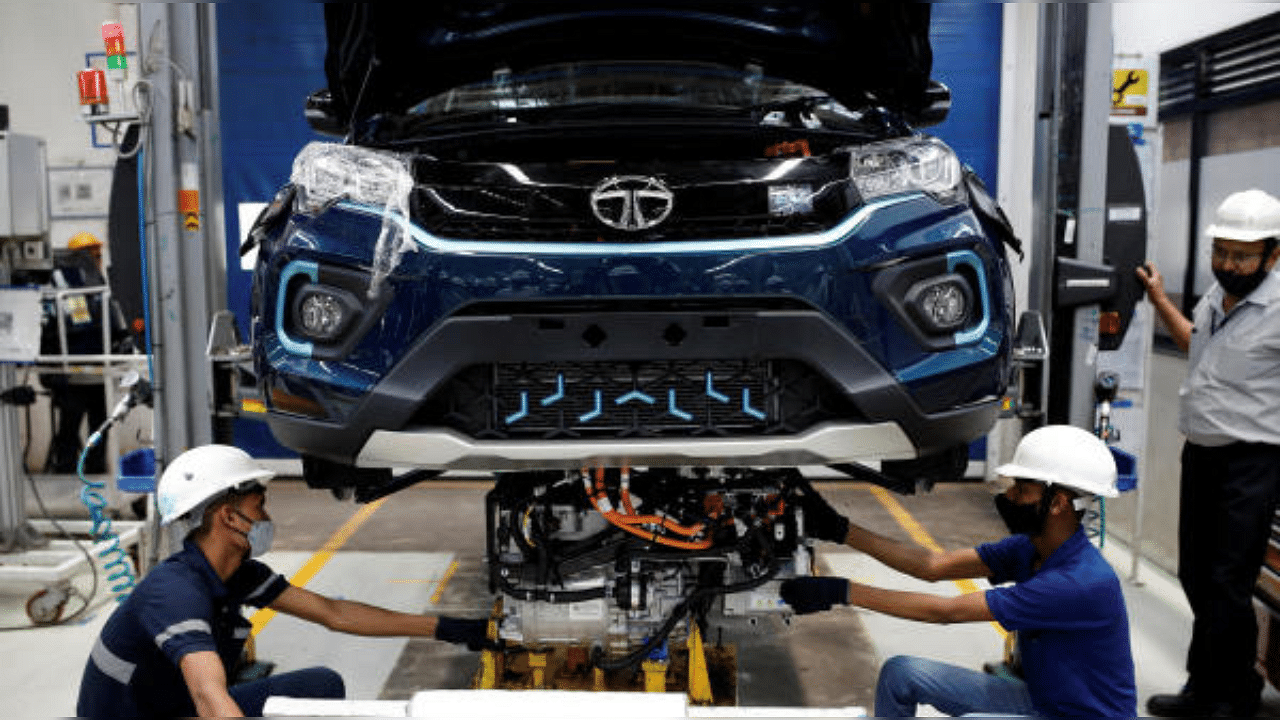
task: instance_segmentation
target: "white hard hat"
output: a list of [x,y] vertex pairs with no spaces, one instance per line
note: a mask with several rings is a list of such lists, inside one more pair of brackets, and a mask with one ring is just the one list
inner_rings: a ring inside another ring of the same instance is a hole
[[1051,425],[1036,429],[1025,435],[1018,444],[1011,462],[997,467],[995,472],[1002,476],[1035,480],[1068,487],[1086,494],[1107,497],[1117,497],[1117,470],[1114,458],[1104,442],[1085,430],[1069,425]]
[[191,449],[176,457],[164,471],[157,488],[157,503],[161,516],[161,525],[168,525],[230,490],[245,483],[254,482],[264,485],[276,474],[259,466],[249,454],[238,448],[225,445],[212,444]]
[[1280,200],[1259,189],[1251,189],[1232,194],[1221,203],[1216,212],[1215,222],[1206,229],[1206,235],[1225,239],[1250,242],[1280,236]]

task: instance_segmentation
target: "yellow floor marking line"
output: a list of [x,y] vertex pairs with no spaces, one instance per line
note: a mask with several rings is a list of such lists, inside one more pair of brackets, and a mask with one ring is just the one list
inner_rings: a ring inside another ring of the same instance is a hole
[[[919,523],[886,489],[876,486],[870,486],[869,490],[916,543],[932,551],[939,552],[944,550]],[[952,582],[961,592],[967,594],[979,591],[977,586],[971,579],[953,580]],[[1007,635],[1007,631],[995,621],[990,623],[1003,640]]]
[[459,567],[458,560],[452,560],[431,598],[432,605],[439,603],[447,584]]
[[[324,544],[289,580],[290,584],[303,588],[332,558],[335,554],[367,519],[383,505],[388,497],[384,497],[376,501],[365,505],[343,524]],[[274,617],[277,612],[269,608],[261,608],[249,618],[252,625],[251,634],[256,636]]]

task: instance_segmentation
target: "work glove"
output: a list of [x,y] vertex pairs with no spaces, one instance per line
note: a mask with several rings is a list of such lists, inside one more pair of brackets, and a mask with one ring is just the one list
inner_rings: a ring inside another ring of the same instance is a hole
[[843,578],[833,577],[802,577],[785,580],[781,585],[780,592],[781,597],[797,614],[801,615],[828,610],[835,605],[848,605],[849,581]]
[[471,619],[440,616],[438,621],[434,636],[436,639],[455,644],[464,645],[471,651],[490,650],[501,649],[501,641],[493,641],[488,638],[488,619]]
[[797,497],[804,514],[805,533],[810,537],[840,544],[845,542],[849,526],[849,520],[833,508],[810,486],[805,486]]

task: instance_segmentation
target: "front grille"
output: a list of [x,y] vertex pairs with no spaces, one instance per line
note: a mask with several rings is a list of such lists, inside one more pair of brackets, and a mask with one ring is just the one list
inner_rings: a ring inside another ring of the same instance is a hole
[[463,240],[574,243],[627,243],[745,239],[764,237],[779,237],[819,233],[829,228],[830,223],[764,216],[744,216],[722,218],[701,218],[695,221],[670,222],[661,231],[622,233],[604,228],[589,220],[531,220],[527,218],[487,218],[479,220],[455,219],[437,223],[430,227],[433,234],[443,238]]
[[779,360],[773,361],[670,361],[490,364],[473,366],[459,373],[430,398],[414,419],[414,424],[449,427],[476,439],[535,439],[731,436],[796,433],[832,418],[857,418],[856,409],[824,379],[800,362]]
[[[543,172],[566,181],[540,184],[515,184],[485,166],[459,167],[419,166],[416,186],[411,196],[411,213],[415,223],[438,237],[461,240],[597,243],[623,243],[752,238],[820,233],[840,223],[860,203],[848,180],[846,162],[813,157],[787,174],[786,181],[760,181],[781,161],[728,163],[726,168],[683,168],[679,180],[671,180],[672,203],[671,215],[650,228],[637,231],[615,230],[592,213],[591,188],[608,173],[586,179],[563,168]],[[771,193],[787,188],[799,194],[801,201],[791,204],[771,199]]]

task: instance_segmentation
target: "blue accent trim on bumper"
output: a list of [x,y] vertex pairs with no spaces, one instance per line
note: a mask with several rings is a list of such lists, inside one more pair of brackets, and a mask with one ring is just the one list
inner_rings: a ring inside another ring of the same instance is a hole
[[676,392],[675,388],[668,388],[668,412],[673,416],[685,421],[691,421],[693,416],[689,413],[678,408],[676,404]]
[[822,232],[780,237],[772,237],[629,243],[561,243],[452,240],[435,236],[410,222],[401,215],[387,212],[386,208],[371,206],[344,200],[336,204],[340,209],[382,218],[384,223],[398,223],[402,232],[422,248],[439,253],[478,256],[492,255],[505,256],[578,256],[603,257],[697,254],[720,252],[735,253],[788,249],[810,249],[831,246],[844,241],[879,210],[922,197],[924,193],[915,192],[874,201],[862,206],[838,224]]
[[634,400],[638,400],[652,406],[655,402],[655,398],[637,390],[633,390],[618,397],[614,401],[616,405],[622,405]]
[[542,406],[547,407],[557,402],[565,397],[564,386],[564,378],[563,374],[557,374],[557,392],[552,395],[543,398],[540,402]]
[[974,271],[978,282],[982,315],[981,321],[974,327],[969,330],[955,333],[954,340],[957,345],[967,344],[976,341],[984,335],[989,327],[991,314],[990,301],[985,271],[980,258],[971,250],[959,250],[947,254],[948,272],[954,272],[957,266],[963,264],[970,266]]
[[742,390],[742,412],[748,415],[759,420],[765,420],[767,417],[765,413],[750,406],[750,389],[745,387]]
[[304,275],[314,282],[318,282],[318,264],[312,261],[294,260],[286,265],[281,274],[276,299],[275,330],[283,348],[292,354],[310,357],[314,347],[312,343],[297,341],[290,337],[284,329],[284,320],[285,302],[288,285],[295,276]]
[[505,422],[509,425],[518,421],[528,415],[528,393],[523,391],[520,394],[520,410],[505,417]]
[[711,371],[706,371],[706,395],[722,403],[729,403],[729,397],[715,390],[713,386],[713,380]]
[[602,392],[599,390],[594,390],[594,398],[595,404],[593,410],[579,416],[579,423],[585,423],[591,421],[602,414]]

